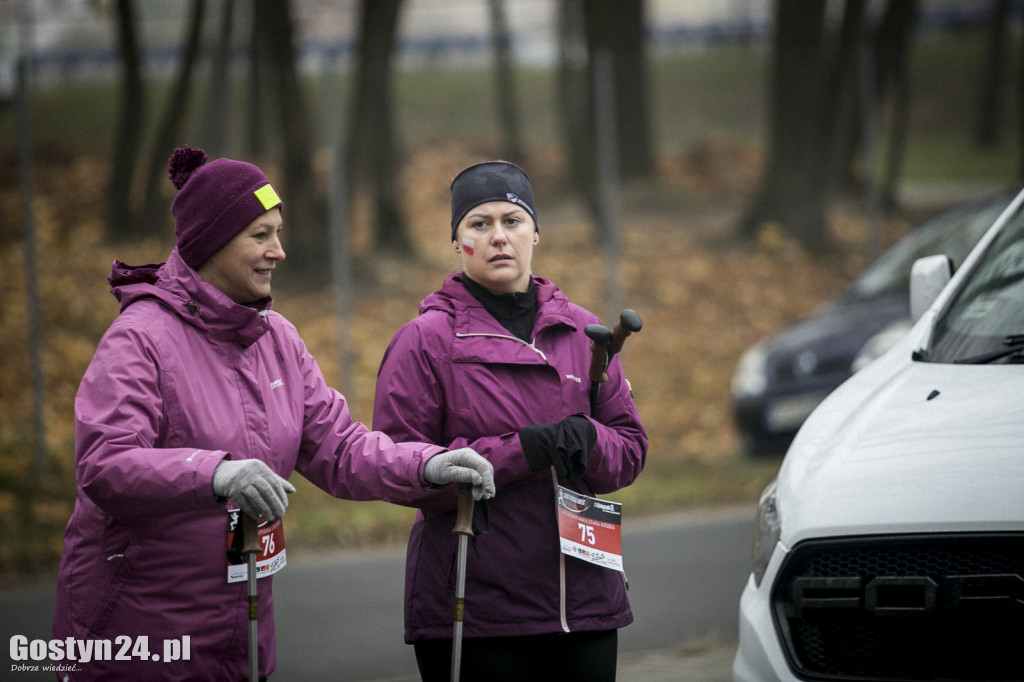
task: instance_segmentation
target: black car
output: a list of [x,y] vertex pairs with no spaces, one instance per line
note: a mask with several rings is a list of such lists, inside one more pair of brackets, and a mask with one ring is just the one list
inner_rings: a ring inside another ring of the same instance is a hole
[[910,270],[917,257],[945,253],[958,265],[1010,201],[1013,195],[1002,195],[952,208],[922,223],[868,266],[839,297],[822,307],[816,314],[788,326],[748,349],[739,361],[732,383],[734,421],[747,454],[783,454],[808,415],[826,396],[859,369],[886,350],[910,328],[909,285]]

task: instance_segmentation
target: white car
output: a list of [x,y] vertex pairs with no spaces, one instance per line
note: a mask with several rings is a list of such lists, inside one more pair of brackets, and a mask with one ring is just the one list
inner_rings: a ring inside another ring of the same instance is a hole
[[753,553],[754,568],[742,593],[739,612],[740,643],[732,666],[735,681],[806,680],[1024,680],[1024,535],[1024,191],[1005,209],[954,276],[945,256],[929,256],[915,263],[910,291],[913,328],[887,352],[835,390],[807,419],[785,456],[776,479],[760,498]]

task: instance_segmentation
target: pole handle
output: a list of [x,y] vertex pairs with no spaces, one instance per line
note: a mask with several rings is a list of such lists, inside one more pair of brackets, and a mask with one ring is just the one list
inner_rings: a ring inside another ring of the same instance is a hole
[[473,536],[474,532],[472,528],[472,523],[474,507],[474,502],[471,483],[458,483],[457,502],[456,521],[452,533],[468,536]]
[[602,324],[589,324],[584,329],[585,333],[592,342],[590,347],[592,354],[589,370],[589,377],[592,383],[600,383],[607,380],[606,370],[609,356],[607,351],[609,344],[612,340],[612,332]]
[[241,552],[243,555],[247,555],[261,552],[261,548],[258,533],[258,521],[244,512],[242,514],[242,526],[243,542]]
[[626,338],[632,333],[639,332],[642,327],[642,321],[636,312],[631,309],[625,309],[620,315],[620,321],[614,328],[611,333],[611,339],[607,351],[609,359],[621,351]]

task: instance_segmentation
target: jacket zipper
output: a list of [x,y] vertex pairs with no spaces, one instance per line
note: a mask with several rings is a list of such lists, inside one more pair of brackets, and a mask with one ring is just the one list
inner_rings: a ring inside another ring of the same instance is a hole
[[[565,558],[559,547],[559,610],[560,626],[565,633],[572,632],[567,622],[566,607],[566,591]],[[544,352],[535,346],[533,342],[527,342],[515,336],[496,334],[483,332],[477,333],[457,333],[454,335],[458,338],[479,337],[489,337],[510,340],[530,348],[542,358],[546,364],[550,365]],[[551,466],[551,471],[555,501],[557,508],[558,481],[555,469]]]
[[456,332],[455,335],[457,338],[480,337],[489,337],[510,340],[525,346],[537,353],[547,364],[547,358],[544,352],[535,346],[533,342],[527,342],[515,336],[487,333],[460,333]]

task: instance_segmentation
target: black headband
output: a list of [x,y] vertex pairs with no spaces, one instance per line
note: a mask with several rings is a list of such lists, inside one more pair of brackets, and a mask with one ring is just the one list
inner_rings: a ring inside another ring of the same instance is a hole
[[537,222],[532,191],[528,176],[523,170],[514,164],[502,161],[491,161],[470,166],[456,176],[450,186],[452,211],[451,228],[452,241],[454,240],[457,227],[462,218],[475,206],[492,201],[505,201],[520,205],[527,210],[534,222],[536,230]]

